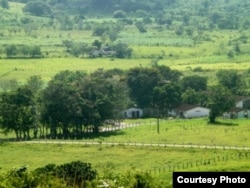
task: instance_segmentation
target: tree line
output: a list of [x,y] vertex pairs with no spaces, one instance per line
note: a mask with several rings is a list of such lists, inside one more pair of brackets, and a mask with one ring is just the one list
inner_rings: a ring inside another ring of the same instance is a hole
[[234,100],[233,95],[244,95],[248,94],[242,77],[237,71],[231,70],[221,70],[217,72],[218,85],[208,86],[206,77],[194,75],[184,76],[178,71],[163,65],[155,65],[151,67],[136,67],[125,71],[118,69],[105,70],[99,69],[90,74],[80,71],[62,71],[57,74],[45,85],[40,76],[31,76],[24,85],[13,84],[5,85],[4,90],[0,96],[0,126],[6,134],[10,132],[14,131],[17,139],[30,139],[32,130],[34,138],[49,136],[52,138],[80,138],[84,136],[87,128],[91,130],[91,134],[95,134],[99,132],[99,127],[105,124],[107,119],[122,120],[122,116],[121,111],[127,108],[136,106],[142,108],[159,109],[160,116],[168,116],[168,111],[173,109],[182,103],[197,105],[210,108],[211,112],[209,118],[210,122],[214,123],[217,117],[234,105]]
[[[112,16],[116,18],[134,17],[147,18],[153,18],[161,25],[170,25],[175,22],[181,22],[183,23],[180,29],[186,26],[192,26],[198,29],[213,29],[217,28],[222,29],[230,29],[249,28],[250,22],[248,15],[248,13],[244,10],[250,6],[249,2],[245,0],[217,1],[210,1],[206,0],[194,1],[194,0],[187,2],[183,0],[157,0],[153,1],[146,0],[142,1],[136,0],[125,0],[121,1],[113,0],[104,0],[100,2],[99,0],[65,0],[61,1],[51,0],[40,1],[26,0],[13,0],[11,1],[25,3],[23,11],[36,16],[43,16],[55,18],[56,17],[60,17],[62,12],[69,15],[70,14],[78,15],[82,18],[86,16]],[[5,8],[9,8],[8,1],[1,0],[0,5]]]
[[4,47],[4,51],[5,53],[7,58],[39,58],[43,57],[43,55],[39,46],[35,45],[21,45],[9,44],[11,45],[7,45]]

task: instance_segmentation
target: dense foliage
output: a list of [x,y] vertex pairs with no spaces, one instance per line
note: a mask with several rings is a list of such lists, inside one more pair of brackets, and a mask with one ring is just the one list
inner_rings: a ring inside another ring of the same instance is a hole
[[171,185],[161,185],[157,182],[154,182],[152,177],[150,174],[141,172],[139,173],[130,171],[124,174],[116,174],[112,171],[107,171],[105,175],[97,177],[97,171],[92,168],[91,164],[79,161],[72,161],[72,162],[59,165],[49,164],[43,167],[38,168],[32,171],[28,171],[28,168],[24,166],[22,167],[11,170],[5,174],[0,174],[0,187],[5,188],[13,188],[20,187],[18,188],[35,187],[55,187],[70,188],[76,187],[81,188],[104,187],[135,187],[156,188],[169,186]]
[[203,0],[197,1],[191,0],[187,2],[184,0],[157,0],[153,1],[145,0],[125,0],[121,1],[113,0],[73,0],[56,1],[52,0],[41,1],[25,0],[14,0],[12,1],[26,3],[24,10],[38,16],[48,15],[52,15],[52,9],[54,9],[53,16],[63,10],[75,14],[84,14],[93,16],[102,15],[113,15],[119,18],[123,18],[127,15],[138,17],[138,15],[153,17],[161,24],[171,24],[177,21],[183,23],[183,26],[193,25],[193,23],[196,23],[197,27],[204,28],[213,28],[217,27],[221,29],[236,29],[240,27],[248,28],[250,25],[250,21],[246,11],[243,10],[250,6],[249,2],[245,0],[236,0],[214,1]]
[[[35,139],[40,132],[40,137],[49,136],[52,138],[82,138],[86,132],[98,133],[101,126],[103,126],[107,120],[114,120],[119,121],[123,119],[122,112],[125,109],[131,107],[138,107],[146,109],[157,109],[161,116],[168,116],[168,112],[184,103],[203,106],[211,108],[210,120],[213,124],[216,118],[234,106],[235,100],[233,96],[234,87],[229,87],[229,79],[225,83],[220,81],[221,85],[207,86],[207,79],[203,77],[192,76],[180,78],[181,74],[177,71],[165,66],[154,65],[150,68],[139,67],[130,69],[126,72],[116,69],[106,71],[99,69],[90,74],[80,71],[62,71],[55,75],[49,82],[46,87],[43,87],[43,83],[40,76],[34,76],[29,79],[25,85],[17,85],[2,92],[0,98],[0,116],[1,128],[7,133],[11,131],[15,131],[17,139],[31,139],[30,132],[32,129]],[[228,75],[228,71],[219,71],[218,75],[222,81],[222,75]],[[238,91],[243,91],[247,88],[237,85]],[[232,79],[232,84],[236,83]]]

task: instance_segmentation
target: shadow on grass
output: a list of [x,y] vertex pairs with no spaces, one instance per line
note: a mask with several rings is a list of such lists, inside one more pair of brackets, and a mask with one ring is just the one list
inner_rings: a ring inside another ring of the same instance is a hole
[[238,126],[239,124],[238,123],[230,122],[217,121],[213,123],[209,122],[208,123],[209,125],[213,125],[224,126]]
[[108,137],[113,136],[125,135],[125,132],[121,130],[116,130],[118,131],[109,131],[105,132],[93,133],[85,133],[82,137],[82,139],[86,138],[90,139],[99,138],[104,138]]
[[35,139],[44,140],[49,139],[56,140],[54,139],[63,140],[77,140],[88,139],[92,139],[105,138],[114,136],[125,135],[125,132],[121,130],[114,130],[116,131],[111,131],[95,133],[91,132],[83,133],[80,135],[75,136],[71,135],[70,135],[66,138],[62,136],[64,135],[59,134],[54,138],[53,138],[48,134],[47,136],[43,136],[36,138],[31,138],[27,139],[21,138],[18,139],[14,137],[12,138],[0,138],[0,146],[2,143],[9,142],[16,142],[20,141],[37,140]]

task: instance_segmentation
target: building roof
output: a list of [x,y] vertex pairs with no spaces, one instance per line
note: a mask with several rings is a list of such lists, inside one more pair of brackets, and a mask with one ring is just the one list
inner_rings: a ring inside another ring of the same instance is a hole
[[237,112],[246,111],[246,109],[235,107],[231,108],[228,112]]
[[235,96],[235,101],[238,102],[248,100],[250,99],[250,96]]
[[187,104],[183,104],[178,107],[174,109],[176,110],[183,111],[187,111],[196,107],[198,106]]
[[131,107],[126,109],[125,110],[125,111],[132,110],[143,110],[140,108],[135,107]]

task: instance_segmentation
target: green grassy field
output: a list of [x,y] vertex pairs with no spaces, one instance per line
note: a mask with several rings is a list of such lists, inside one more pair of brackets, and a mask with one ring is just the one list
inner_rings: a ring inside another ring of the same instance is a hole
[[[249,164],[250,156],[249,150],[235,150],[186,148],[134,145],[130,146],[122,143],[138,143],[185,144],[215,146],[227,146],[250,147],[249,133],[250,129],[250,124],[249,120],[224,120],[220,119],[221,125],[211,125],[207,123],[207,119],[203,119],[181,120],[160,120],[160,133],[158,134],[156,130],[156,119],[126,120],[127,124],[140,124],[140,126],[132,127],[109,133],[100,133],[99,137],[92,138],[88,137],[82,140],[60,140],[61,144],[37,143],[38,144],[16,143],[7,143],[3,142],[0,146],[1,161],[0,162],[0,168],[4,171],[18,166],[27,165],[31,170],[50,163],[60,164],[76,160],[80,160],[89,162],[103,174],[105,168],[111,168],[116,173],[124,173],[129,170],[144,171],[151,172],[154,177],[163,180],[171,180],[171,172],[175,170],[198,171],[231,171],[250,170]],[[118,145],[96,145],[74,144],[74,142],[80,143],[83,141],[93,142],[95,141],[104,143],[106,142],[121,143]],[[2,133],[0,138],[7,138]],[[69,145],[64,143],[69,141]]]
[[177,120],[160,120],[160,134],[157,133],[157,127],[156,120],[139,120],[138,122],[142,126],[136,126],[131,128],[123,129],[117,132],[118,136],[116,135],[114,136],[104,137],[104,141],[111,142],[127,142],[152,143],[159,143],[166,144],[164,143],[179,144],[209,145],[214,146],[214,145],[221,146],[245,146],[250,147],[249,132],[250,134],[250,121],[241,119],[235,120],[220,120],[221,125],[212,125],[208,123],[208,118],[203,119]]
[[102,176],[108,170],[118,174],[124,174],[128,171],[150,172],[154,178],[164,181],[171,182],[172,171],[233,171],[248,170],[250,169],[249,162],[250,157],[249,152],[243,151],[220,150],[202,149],[164,148],[125,146],[102,146],[102,149],[98,146],[85,146],[57,144],[44,144],[38,145],[15,143],[7,143],[0,146],[1,159],[0,164],[1,171],[9,170],[15,167],[27,166],[30,171],[42,166],[53,163],[58,165],[76,160],[80,160],[86,162],[90,162],[98,171]]
[[[34,59],[0,59],[0,77],[1,81],[15,79],[22,83],[26,81],[30,76],[36,75],[40,75],[44,81],[48,81],[57,73],[63,70],[81,70],[90,73],[100,68],[107,70],[109,69],[118,68],[123,70],[127,70],[131,68],[142,66],[143,67],[148,67],[152,66],[152,60],[146,59],[111,59],[107,58],[89,59],[72,58],[56,58]],[[196,74],[209,77],[208,83],[214,82],[216,70],[223,69],[233,69],[241,71],[245,71],[250,69],[250,63],[246,61],[240,63],[232,62],[224,62],[222,57],[222,63],[217,62],[205,63],[201,64],[196,61],[203,61],[196,58],[185,59],[179,60],[174,59],[172,60],[165,59],[159,61],[159,64],[168,66],[172,69],[179,70],[185,75],[190,75],[195,74],[191,71],[199,66],[206,72],[196,72]],[[220,57],[211,57],[210,61],[214,61],[212,60]],[[247,59],[247,55],[246,57],[241,57],[240,59]],[[226,56],[224,59],[226,61]]]
[[[152,25],[147,27],[147,33],[139,33],[135,26],[126,26],[125,31],[121,32],[115,42],[126,42],[133,51],[131,59],[103,58],[76,58],[67,53],[63,44],[64,40],[86,43],[90,45],[95,39],[102,40],[102,37],[94,37],[92,29],[74,30],[58,30],[58,26],[47,26],[51,19],[43,17],[34,17],[30,15],[25,15],[22,11],[23,3],[10,3],[10,9],[1,11],[0,36],[0,83],[15,79],[21,84],[25,83],[27,79],[34,75],[40,75],[46,83],[57,73],[64,70],[79,70],[90,73],[100,68],[106,70],[116,68],[126,70],[136,67],[151,67],[155,61],[160,65],[165,65],[182,72],[184,76],[195,74],[208,77],[208,85],[216,83],[216,71],[222,69],[234,69],[243,74],[250,70],[250,45],[249,41],[241,42],[240,37],[250,38],[249,30],[217,30],[211,31],[207,30],[200,33],[195,30],[192,36],[185,35],[177,36],[173,29],[169,30],[163,27],[159,29]],[[222,124],[216,125],[208,124],[207,118],[200,119],[180,120],[160,120],[160,134],[157,133],[156,119],[125,120],[125,124],[132,124],[138,123],[141,125],[107,133],[101,133],[96,137],[88,135],[83,140],[67,140],[71,142],[83,142],[81,141],[120,143],[119,145],[89,145],[65,144],[63,140],[58,144],[30,144],[15,142],[1,142],[1,139],[6,140],[16,137],[12,132],[6,136],[0,130],[0,173],[4,173],[12,168],[27,165],[30,171],[50,163],[61,164],[77,160],[91,163],[101,175],[109,171],[116,173],[125,173],[129,171],[150,172],[156,180],[171,182],[172,171],[250,171],[250,155],[249,150],[231,150],[215,149],[139,146],[129,146],[123,143],[168,144],[216,146],[250,147],[249,133],[250,129],[250,121],[242,119],[234,120],[219,119]],[[4,45],[13,44],[39,45],[46,58],[38,59],[5,59]],[[35,21],[33,30],[28,33],[23,26],[14,26],[4,20],[14,19],[25,17]],[[114,19],[87,19],[86,23],[95,28],[94,23],[100,23],[114,21]],[[228,57],[228,51],[234,50],[236,42],[240,44],[241,54]],[[18,32],[10,32],[10,28],[18,29]],[[204,71],[195,72],[195,68],[200,68]],[[38,27],[37,22],[43,23]]]
[[[80,142],[82,141],[99,142],[99,141],[106,142],[122,143],[166,144],[195,145],[212,146],[227,146],[250,147],[250,141],[249,137],[250,127],[250,121],[247,119],[238,119],[232,120],[222,119],[218,119],[219,124],[213,125],[208,123],[208,118],[200,118],[196,119],[186,119],[166,120],[160,119],[159,124],[160,130],[157,134],[157,123],[156,119],[149,119],[127,120],[125,122],[127,127],[120,130],[116,130],[107,132],[100,132],[98,136],[87,135],[81,140],[76,140]],[[4,139],[8,139],[15,138],[14,132],[6,135],[0,132],[0,138]],[[109,127],[110,130],[113,127]]]

